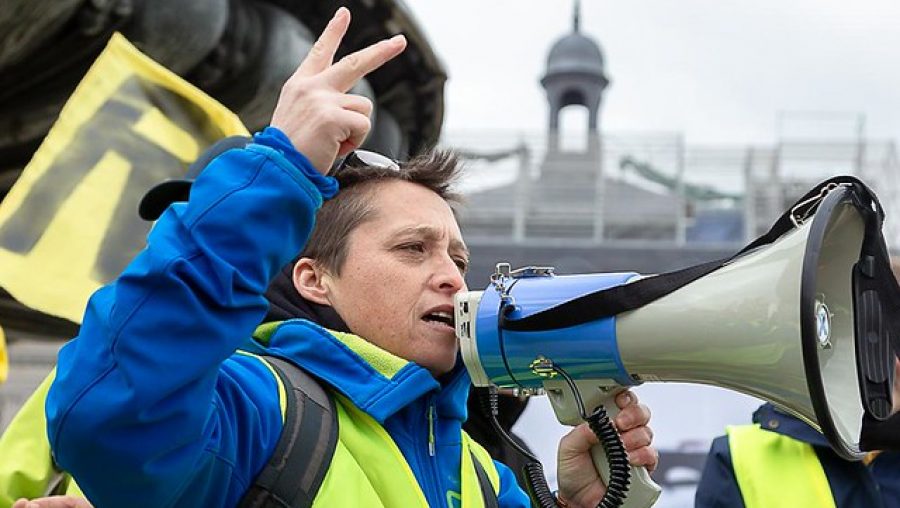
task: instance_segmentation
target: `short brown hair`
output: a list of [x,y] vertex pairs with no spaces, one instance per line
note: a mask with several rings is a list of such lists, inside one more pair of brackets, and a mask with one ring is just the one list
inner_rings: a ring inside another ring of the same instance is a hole
[[347,255],[347,239],[354,229],[371,218],[374,211],[371,202],[372,191],[377,184],[393,180],[411,182],[422,186],[434,192],[454,208],[461,203],[461,196],[452,189],[459,178],[461,171],[461,165],[458,156],[450,150],[434,150],[399,164],[400,170],[370,166],[345,167],[335,176],[339,183],[340,191],[335,197],[325,202],[317,214],[316,223],[305,248],[300,256],[316,260],[324,268],[338,276]]

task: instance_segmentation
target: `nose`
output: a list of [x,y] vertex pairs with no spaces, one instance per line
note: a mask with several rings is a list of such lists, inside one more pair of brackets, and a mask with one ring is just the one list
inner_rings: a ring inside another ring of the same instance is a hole
[[442,256],[439,265],[433,276],[433,284],[438,291],[453,294],[466,288],[465,279],[455,261],[449,256]]

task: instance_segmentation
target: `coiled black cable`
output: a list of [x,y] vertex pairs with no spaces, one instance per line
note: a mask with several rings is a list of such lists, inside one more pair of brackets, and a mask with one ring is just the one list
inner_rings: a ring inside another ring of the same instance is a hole
[[523,468],[526,479],[526,490],[532,500],[534,505],[544,508],[558,507],[557,499],[551,491],[547,483],[542,464],[537,461],[527,463]]
[[[581,416],[598,438],[606,454],[609,465],[610,475],[605,495],[598,504],[598,508],[619,508],[626,498],[630,481],[630,468],[624,446],[604,407],[600,406],[590,415],[586,415],[581,397],[570,377],[561,368],[554,366],[554,370],[564,377],[573,393]],[[503,429],[498,420],[498,393],[496,387],[477,388],[479,402],[483,411],[497,434],[519,453],[526,458],[527,462],[523,469],[527,484],[526,489],[534,504],[541,508],[559,508],[557,501],[549,487],[540,461],[529,451],[520,445]]]
[[607,490],[598,507],[603,508],[618,508],[623,504],[627,495],[630,483],[630,467],[624,445],[619,435],[613,425],[604,407],[600,405],[587,419],[588,425],[600,441],[606,455],[609,466],[609,476]]

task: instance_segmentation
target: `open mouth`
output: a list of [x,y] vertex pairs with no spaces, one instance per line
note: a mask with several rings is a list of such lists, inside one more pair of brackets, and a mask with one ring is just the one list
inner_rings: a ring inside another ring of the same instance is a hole
[[452,312],[439,311],[431,312],[425,315],[422,319],[427,322],[445,325],[451,328],[455,327],[454,326],[454,318]]

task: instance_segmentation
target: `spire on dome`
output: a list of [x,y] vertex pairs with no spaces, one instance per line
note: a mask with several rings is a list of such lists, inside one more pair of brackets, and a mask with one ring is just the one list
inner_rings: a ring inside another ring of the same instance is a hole
[[580,26],[580,0],[575,0],[573,16],[573,32],[579,32]]

